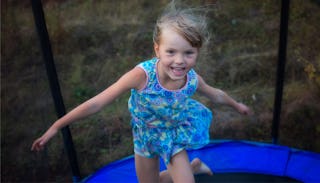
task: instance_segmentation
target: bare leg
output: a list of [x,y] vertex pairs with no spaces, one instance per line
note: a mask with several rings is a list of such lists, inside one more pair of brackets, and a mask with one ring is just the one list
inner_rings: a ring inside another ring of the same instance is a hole
[[160,182],[163,183],[173,183],[171,182],[180,183],[193,183],[195,182],[193,174],[191,165],[189,162],[188,156],[185,150],[184,150],[173,156],[170,163],[167,166],[168,169],[161,172],[160,173]]
[[[190,165],[191,165],[192,172],[194,175],[199,174],[204,174],[213,175],[213,174],[210,168],[203,162],[198,158],[194,158],[196,159],[193,159]],[[163,183],[172,183],[173,181],[170,174],[168,170],[163,170],[165,171],[160,172],[160,182]]]
[[138,177],[139,183],[158,183],[160,182],[159,173],[159,159],[157,158],[146,158],[139,155],[135,154],[135,160],[136,172]]
[[190,164],[187,152],[184,150],[180,152],[173,156],[170,162],[167,166],[169,172],[174,183],[195,183],[194,177],[193,175],[192,168]]

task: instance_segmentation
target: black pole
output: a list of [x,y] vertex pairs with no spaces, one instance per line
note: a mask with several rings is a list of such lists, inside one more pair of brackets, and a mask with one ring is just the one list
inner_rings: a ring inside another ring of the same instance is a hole
[[[48,78],[55,107],[58,118],[65,116],[66,112],[61,93],[58,78],[56,71],[49,37],[47,30],[43,9],[42,5],[41,0],[31,0],[35,23],[41,44],[44,59]],[[80,173],[78,165],[77,158],[73,143],[72,137],[68,126],[61,130],[63,136],[64,144],[66,150],[68,155],[70,165],[72,170],[73,178],[73,182],[80,182]]]
[[286,53],[287,45],[288,24],[289,14],[289,8],[290,0],[282,0],[281,7],[280,31],[279,45],[278,56],[277,77],[276,83],[276,87],[274,103],[273,121],[272,128],[272,140],[274,144],[278,144],[278,138],[279,128],[281,109],[282,102],[283,86],[285,74]]

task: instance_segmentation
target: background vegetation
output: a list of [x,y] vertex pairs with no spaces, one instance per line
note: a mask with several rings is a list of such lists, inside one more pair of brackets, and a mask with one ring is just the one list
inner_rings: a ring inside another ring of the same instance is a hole
[[[244,117],[227,107],[213,105],[199,95],[195,97],[212,109],[215,115],[211,130],[211,139],[234,139],[270,142],[279,31],[280,0],[255,1],[251,0],[188,0],[184,3],[196,6],[210,4],[208,15],[212,39],[205,54],[200,59],[196,70],[201,73],[209,84],[227,91],[234,98],[247,104],[254,110],[255,114],[250,117]],[[124,73],[141,61],[153,57],[152,40],[152,31],[155,20],[169,0],[150,1],[146,0],[79,0],[75,1],[59,0],[43,0],[46,18],[65,105],[68,111],[106,88]],[[71,175],[66,154],[63,148],[61,135],[57,135],[48,145],[44,152],[36,153],[29,151],[33,140],[43,133],[56,119],[53,102],[49,88],[38,39],[35,29],[30,1],[4,0],[1,4],[1,182],[71,182]],[[320,152],[320,64],[320,42],[319,35],[320,5],[318,0],[291,0],[290,11],[288,49],[284,95],[280,127],[280,144],[309,151]],[[82,175],[86,176],[110,162],[132,154],[130,118],[127,108],[128,93],[97,114],[71,126]]]

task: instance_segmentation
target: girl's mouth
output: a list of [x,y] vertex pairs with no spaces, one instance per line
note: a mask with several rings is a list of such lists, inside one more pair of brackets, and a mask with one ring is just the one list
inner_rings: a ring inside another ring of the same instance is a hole
[[176,76],[184,76],[185,72],[185,67],[171,67],[172,73]]

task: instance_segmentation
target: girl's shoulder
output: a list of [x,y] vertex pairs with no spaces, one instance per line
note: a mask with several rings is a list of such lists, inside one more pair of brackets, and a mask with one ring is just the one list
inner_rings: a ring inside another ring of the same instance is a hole
[[154,66],[155,67],[157,60],[157,58],[151,58],[153,59],[146,60],[138,64],[137,66],[143,68],[145,70],[153,70]]
[[190,71],[188,73],[188,77],[187,84],[188,86],[194,88],[195,90],[198,86],[198,75],[194,69],[190,69]]
[[144,61],[137,65],[136,67],[138,67],[142,69],[143,69],[146,74],[148,78],[153,78],[155,76],[156,72],[156,64],[158,60],[157,58],[152,58],[152,59]]
[[188,72],[188,76],[193,78],[194,76],[196,80],[197,78],[197,73],[193,68],[189,70],[191,71]]

